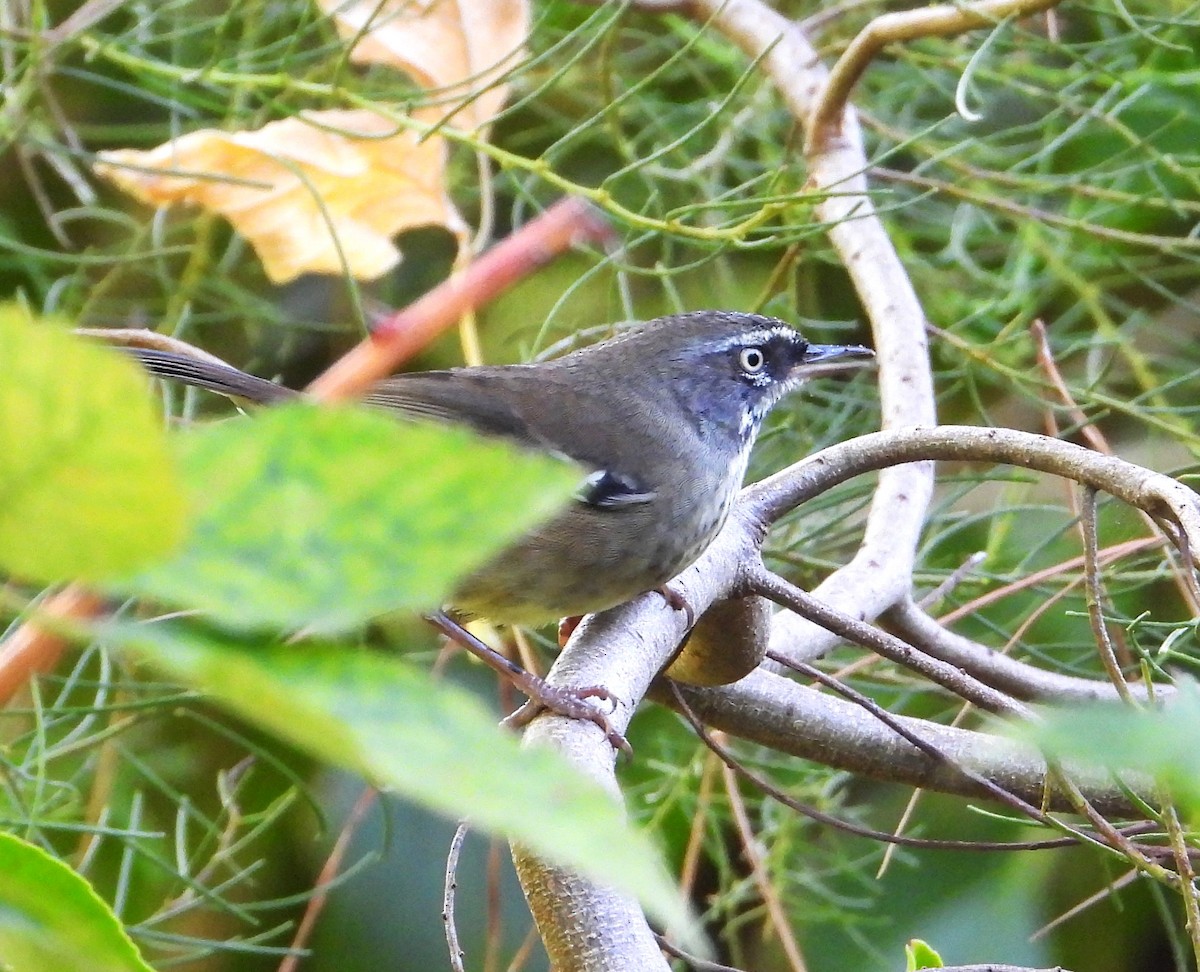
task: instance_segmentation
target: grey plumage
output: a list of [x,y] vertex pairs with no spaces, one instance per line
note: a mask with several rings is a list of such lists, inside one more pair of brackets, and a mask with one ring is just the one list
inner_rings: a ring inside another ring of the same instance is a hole
[[[454,608],[505,622],[532,623],[604,609],[664,584],[702,553],[722,525],[742,480],[753,441],[766,411],[801,380],[807,366],[819,361],[871,355],[865,348],[809,345],[792,327],[776,319],[732,312],[705,311],[656,319],[610,340],[547,362],[406,374],[384,380],[365,393],[364,402],[407,417],[468,425],[480,433],[569,457],[589,471],[577,499],[563,511],[511,545],[461,582],[449,599]],[[151,373],[268,404],[298,394],[239,371],[162,352],[130,350]]]

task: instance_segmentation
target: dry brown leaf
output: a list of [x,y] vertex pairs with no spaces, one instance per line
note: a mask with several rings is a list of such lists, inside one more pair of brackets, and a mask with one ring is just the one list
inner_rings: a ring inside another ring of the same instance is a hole
[[[402,70],[425,87],[434,89],[447,102],[436,109],[444,117],[452,114],[455,126],[469,130],[491,121],[499,111],[507,96],[508,86],[495,80],[518,63],[529,28],[529,0],[316,0],[323,11],[331,16],[343,37],[356,41],[350,57],[356,63],[381,64]],[[480,94],[459,112],[458,105],[476,91]]]
[[[224,215],[255,248],[271,281],[282,284],[306,272],[349,273],[357,279],[375,279],[396,265],[402,257],[389,238],[406,228],[441,224],[465,240],[466,227],[444,190],[445,143],[434,137],[422,142],[416,133],[397,129],[394,122],[370,111],[324,111],[274,122],[254,131],[228,132],[209,129],[197,131],[147,151],[125,150],[102,152],[96,171],[136,197],[151,204],[192,203]],[[340,257],[331,230],[335,231],[345,262]]]

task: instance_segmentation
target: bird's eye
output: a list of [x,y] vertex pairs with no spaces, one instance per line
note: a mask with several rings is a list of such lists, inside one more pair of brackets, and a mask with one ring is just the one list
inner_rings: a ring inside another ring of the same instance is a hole
[[739,356],[739,367],[747,374],[753,375],[762,372],[766,365],[766,356],[760,347],[752,346],[741,349]]

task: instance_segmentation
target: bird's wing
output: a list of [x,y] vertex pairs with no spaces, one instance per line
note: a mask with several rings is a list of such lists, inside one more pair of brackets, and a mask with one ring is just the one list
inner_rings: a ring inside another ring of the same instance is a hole
[[520,413],[516,405],[519,397],[509,380],[492,368],[411,373],[386,379],[373,386],[362,398],[364,402],[413,419],[464,425],[483,435],[501,438],[528,448],[557,451],[556,445],[539,434]]
[[575,495],[578,501],[596,509],[612,509],[651,501],[655,494],[642,487],[633,477],[619,470],[600,468],[593,458],[580,452],[571,428],[584,404],[562,387],[546,372],[509,365],[503,368],[476,368],[406,374],[387,379],[372,387],[363,397],[364,402],[416,420],[428,420],[464,425],[483,435],[500,438],[520,446],[568,458],[591,470]]
[[640,488],[630,478],[611,470],[601,469],[594,472],[585,479],[575,494],[576,499],[588,506],[605,510],[615,509],[652,502],[658,494]]

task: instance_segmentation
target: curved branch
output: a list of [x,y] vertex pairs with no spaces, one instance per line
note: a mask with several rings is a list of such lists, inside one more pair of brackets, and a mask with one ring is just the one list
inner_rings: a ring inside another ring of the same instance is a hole
[[979,0],[970,4],[942,5],[880,15],[867,24],[853,40],[831,70],[809,119],[807,152],[814,153],[826,150],[828,144],[842,135],[842,120],[851,91],[875,56],[888,44],[934,36],[946,36],[993,25],[1004,18],[1027,15],[1056,6],[1062,0]]
[[948,425],[930,428],[913,428],[872,433],[830,447],[743,491],[742,501],[768,523],[802,503],[855,476],[900,464],[932,460],[1003,463],[1063,477],[1108,494],[1152,515],[1168,518],[1179,528],[1190,550],[1200,550],[1200,499],[1193,490],[1173,478],[1119,458],[1102,454],[1068,442],[1021,430]]
[[[810,499],[858,475],[904,463],[921,463],[931,460],[980,461],[1004,463],[1056,475],[1108,493],[1156,517],[1165,517],[1179,529],[1169,534],[1187,561],[1200,549],[1200,510],[1195,492],[1176,480],[1129,462],[1050,437],[1011,429],[992,429],[964,426],[941,426],[874,433],[834,445],[743,491],[742,502],[768,524]],[[782,614],[773,627],[771,649],[797,662],[818,657],[838,642],[835,635],[811,623],[805,630]],[[839,587],[845,568],[813,591],[813,596],[839,611],[869,618],[908,599],[908,593],[881,608],[869,598],[858,600]],[[834,588],[838,598],[826,596],[826,587]]]

